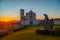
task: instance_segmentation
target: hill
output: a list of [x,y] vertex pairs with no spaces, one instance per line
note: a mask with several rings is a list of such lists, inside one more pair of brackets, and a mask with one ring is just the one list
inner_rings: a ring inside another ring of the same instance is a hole
[[[27,26],[27,27],[18,31],[12,33],[4,37],[0,38],[2,40],[60,40],[60,37],[54,36],[43,35],[39,35],[35,33],[35,31],[37,28],[41,28],[43,26]],[[60,26],[56,26],[54,27],[59,27],[60,29]]]
[[60,25],[60,18],[56,18],[55,20],[54,18],[54,24],[59,25]]

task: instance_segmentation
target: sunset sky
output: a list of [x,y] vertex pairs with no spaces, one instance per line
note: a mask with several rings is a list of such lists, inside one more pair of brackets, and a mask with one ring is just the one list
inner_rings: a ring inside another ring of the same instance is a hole
[[43,19],[44,18],[43,14],[46,13],[48,15],[50,16],[48,17],[59,18],[60,18],[60,0],[0,0],[0,20],[8,19],[9,20],[19,20],[20,15],[19,17],[20,12],[19,14],[20,10],[19,12],[20,9],[25,9],[25,12],[27,12],[31,9],[32,10],[36,13],[37,17],[37,19]]

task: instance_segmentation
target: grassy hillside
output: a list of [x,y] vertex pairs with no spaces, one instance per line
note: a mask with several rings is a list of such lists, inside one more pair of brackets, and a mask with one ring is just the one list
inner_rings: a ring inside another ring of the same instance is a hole
[[[23,29],[16,32],[14,32],[2,38],[0,38],[0,40],[60,40],[60,37],[54,36],[43,35],[39,35],[35,33],[35,31],[38,27],[39,28],[43,26],[27,26],[27,27]],[[54,27],[59,27],[60,29],[60,26],[56,26]]]

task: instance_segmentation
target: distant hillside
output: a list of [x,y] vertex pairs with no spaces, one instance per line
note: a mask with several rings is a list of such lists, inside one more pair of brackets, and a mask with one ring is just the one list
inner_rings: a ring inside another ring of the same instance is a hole
[[60,20],[60,18],[55,18],[57,19],[53,19],[56,20]]
[[55,20],[54,18],[54,24],[60,25],[60,18],[56,18]]
[[[54,24],[59,25],[60,25],[60,18],[55,18],[57,19],[52,19],[54,20]],[[44,20],[39,20],[43,23],[42,21]]]

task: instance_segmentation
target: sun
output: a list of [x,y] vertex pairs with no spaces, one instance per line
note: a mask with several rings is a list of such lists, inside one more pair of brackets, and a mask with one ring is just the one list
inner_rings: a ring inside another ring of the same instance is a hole
[[6,22],[10,21],[8,19],[4,19],[5,23]]

